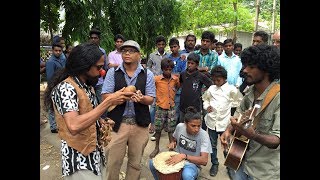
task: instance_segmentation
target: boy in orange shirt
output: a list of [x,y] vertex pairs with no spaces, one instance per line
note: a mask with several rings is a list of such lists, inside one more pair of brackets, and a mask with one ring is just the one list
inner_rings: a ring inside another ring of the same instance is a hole
[[150,159],[154,157],[160,152],[159,145],[161,135],[161,131],[165,128],[166,133],[168,131],[169,143],[173,142],[173,136],[172,136],[176,126],[175,111],[175,107],[174,100],[177,89],[180,87],[179,78],[180,77],[172,75],[172,71],[174,67],[174,63],[170,58],[165,58],[161,60],[161,66],[162,74],[154,77],[155,84],[156,88],[156,103],[155,120],[154,125],[155,123],[155,133],[154,137],[156,138],[156,145],[154,151],[149,155]]

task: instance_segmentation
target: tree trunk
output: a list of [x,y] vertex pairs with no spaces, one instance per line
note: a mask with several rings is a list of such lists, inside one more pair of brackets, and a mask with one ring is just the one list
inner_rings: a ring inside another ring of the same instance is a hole
[[259,14],[259,10],[260,0],[256,0],[256,12],[255,27],[255,31],[259,30],[258,29]]
[[236,15],[234,22],[233,37],[233,43],[236,43],[237,39],[237,23],[238,19],[237,8],[237,1],[236,1],[234,2],[233,3],[234,11]]
[[276,9],[276,0],[273,0],[273,9],[272,14],[273,12],[272,17],[272,26],[271,31],[273,35],[275,31],[275,15],[276,11],[275,13]]

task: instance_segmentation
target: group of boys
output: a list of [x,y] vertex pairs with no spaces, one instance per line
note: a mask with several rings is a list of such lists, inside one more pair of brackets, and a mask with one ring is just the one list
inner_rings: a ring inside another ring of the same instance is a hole
[[[166,41],[163,36],[157,36],[156,41],[157,51],[150,55],[146,69],[141,64],[141,52],[140,45],[132,40],[126,40],[118,34],[115,38],[116,50],[106,57],[106,52],[99,46],[100,30],[90,30],[90,40],[100,49],[101,57],[93,60],[94,56],[85,56],[83,60],[88,59],[84,62],[89,64],[91,75],[78,68],[79,75],[72,70],[72,63],[76,63],[77,52],[79,56],[89,53],[85,50],[91,45],[85,43],[78,46],[71,53],[69,57],[71,62],[65,66],[65,71],[60,74],[70,71],[69,75],[75,80],[96,88],[94,95],[98,98],[92,101],[92,108],[77,112],[82,117],[83,121],[90,121],[92,127],[94,122],[90,116],[97,117],[109,117],[112,121],[97,120],[97,128],[106,123],[112,124],[114,132],[111,142],[107,147],[107,154],[108,179],[118,179],[119,172],[127,149],[128,161],[126,176],[137,180],[141,173],[141,158],[149,138],[148,133],[155,130],[155,149],[149,156],[152,160],[160,151],[159,143],[162,129],[168,132],[169,143],[185,149],[185,156],[179,156],[180,161],[184,159],[198,167],[207,164],[208,159],[204,162],[199,162],[194,157],[193,149],[183,146],[182,142],[178,142],[176,128],[179,123],[190,123],[190,117],[198,117],[197,113],[203,113],[201,119],[203,120],[201,128],[209,132],[204,135],[210,142],[203,142],[207,148],[203,149],[204,144],[196,144],[194,148],[200,148],[198,156],[211,153],[211,162],[210,175],[215,177],[218,171],[217,146],[218,135],[226,137],[225,130],[234,131],[234,127],[227,129],[234,111],[243,97],[238,89],[243,79],[255,78],[250,75],[250,70],[246,68],[250,59],[247,55],[243,61],[233,51],[233,42],[228,39],[223,42],[224,50],[219,57],[217,52],[210,49],[215,41],[215,35],[209,31],[203,31],[201,38],[201,46],[199,50],[195,50],[196,36],[188,35],[185,42],[185,50],[180,51],[179,41],[175,38],[169,39],[170,54],[165,52]],[[69,122],[61,126],[61,119],[69,119],[71,113],[77,110],[78,106],[66,109],[67,104],[61,104],[70,101],[68,105],[72,105],[69,98],[56,96],[64,89],[55,89],[51,86],[54,96],[53,101],[55,114],[59,116],[60,123],[58,132],[61,138],[72,138],[64,135],[66,128],[79,128],[72,133],[79,133],[90,124],[82,123],[78,126],[72,126]],[[264,136],[250,133],[240,128],[244,134],[250,135],[261,144]],[[63,167],[63,176],[71,176],[82,168],[74,170],[69,174],[70,167]],[[134,85],[138,91],[132,93],[123,92],[124,87]],[[99,107],[108,107],[112,105],[116,105],[114,109],[104,112]],[[67,140],[62,142],[62,146],[67,146],[72,149],[74,145]],[[95,175],[101,175],[102,168],[92,169]],[[273,49],[262,47],[265,53],[275,53]],[[246,74],[245,78],[239,76],[241,69]],[[270,147],[278,148],[277,139]],[[196,111],[191,115],[187,109],[191,108]],[[102,68],[107,71],[106,75],[101,75]],[[260,82],[252,81],[248,85],[254,85]],[[118,56],[120,62],[111,59]],[[248,51],[257,51],[252,46]],[[51,90],[45,94],[49,97]],[[55,84],[60,82],[55,81],[50,83]],[[82,151],[79,151],[77,155],[81,155]],[[233,122],[232,126],[238,126]],[[74,118],[79,115],[73,114]],[[272,77],[277,79],[278,75]],[[69,79],[67,83],[72,84]],[[251,177],[255,175],[250,172]],[[67,161],[63,157],[63,162]],[[194,177],[198,176],[199,172]]]

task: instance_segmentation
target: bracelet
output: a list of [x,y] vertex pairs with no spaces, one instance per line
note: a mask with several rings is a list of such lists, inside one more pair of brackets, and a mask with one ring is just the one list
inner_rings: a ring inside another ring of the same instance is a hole
[[187,160],[188,157],[187,154],[185,154],[186,156],[184,160]]

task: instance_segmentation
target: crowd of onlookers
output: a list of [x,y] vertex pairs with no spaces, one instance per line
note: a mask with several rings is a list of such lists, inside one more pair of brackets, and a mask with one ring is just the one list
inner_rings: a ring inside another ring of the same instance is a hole
[[[150,169],[156,178],[152,160],[160,151],[159,143],[163,129],[168,134],[170,148],[176,147],[182,149],[183,155],[178,158],[193,162],[185,166],[183,177],[198,176],[199,166],[207,164],[209,154],[211,159],[210,176],[217,176],[219,163],[217,156],[217,146],[218,138],[227,128],[230,118],[235,113],[248,89],[243,71],[245,67],[241,62],[242,44],[229,38],[219,43],[211,31],[204,31],[201,36],[201,45],[196,45],[196,36],[192,34],[187,35],[182,49],[177,38],[173,37],[168,40],[162,35],[155,37],[155,51],[151,53],[145,63],[141,63],[141,51],[140,46],[137,42],[126,39],[121,33],[114,36],[115,49],[108,53],[100,46],[101,32],[98,28],[92,28],[87,41],[98,46],[103,55],[102,64],[97,66],[100,75],[96,82],[92,84],[96,97],[97,105],[101,104],[111,94],[122,88],[122,85],[129,85],[128,82],[134,85],[131,78],[137,76],[138,81],[146,79],[147,83],[136,83],[137,87],[145,87],[146,91],[139,92],[135,101],[125,106],[117,107],[115,111],[105,112],[100,116],[103,118],[112,117],[116,120],[120,113],[128,124],[137,125],[137,114],[150,113],[150,121],[147,125],[147,130],[152,135],[151,140],[155,142],[155,149],[150,155]],[[55,72],[66,67],[70,52],[75,53],[70,45],[65,46],[64,37],[54,37],[52,47],[51,56],[46,60],[40,57],[40,83],[41,75],[45,73],[48,84],[55,78]],[[258,31],[253,34],[252,46],[259,46],[263,44],[268,44],[268,34],[263,31]],[[112,141],[112,151],[113,155],[109,163],[116,168],[111,171],[116,174],[119,167],[116,157],[122,158],[117,152],[117,145]],[[48,116],[51,133],[59,133],[54,112],[49,109]],[[122,143],[121,147],[137,148],[143,152],[143,143],[135,141],[137,143]],[[272,44],[280,49],[280,30],[272,35]],[[125,60],[130,59],[129,56],[135,56],[138,66],[134,67],[130,63],[126,64]],[[130,154],[127,158],[137,164],[141,155]],[[146,68],[146,73],[145,77],[136,74],[137,69],[142,70]],[[118,127],[116,122],[116,133],[122,134],[123,126]],[[191,132],[192,126],[202,126],[197,131]],[[145,138],[140,129],[135,129],[141,133],[135,136]],[[124,137],[117,136],[117,140],[124,142]],[[228,169],[229,177],[233,176],[233,171]],[[77,51],[83,45],[74,47]],[[168,43],[170,51],[165,51]],[[176,141],[180,138],[185,144]],[[137,105],[143,101],[144,106]],[[129,68],[135,68],[132,73]],[[63,116],[58,116],[59,122]],[[205,145],[201,139],[206,139]],[[136,112],[136,117],[131,113]],[[131,130],[129,126],[125,130]],[[143,98],[143,94],[148,97]],[[225,157],[228,152],[224,152]]]

